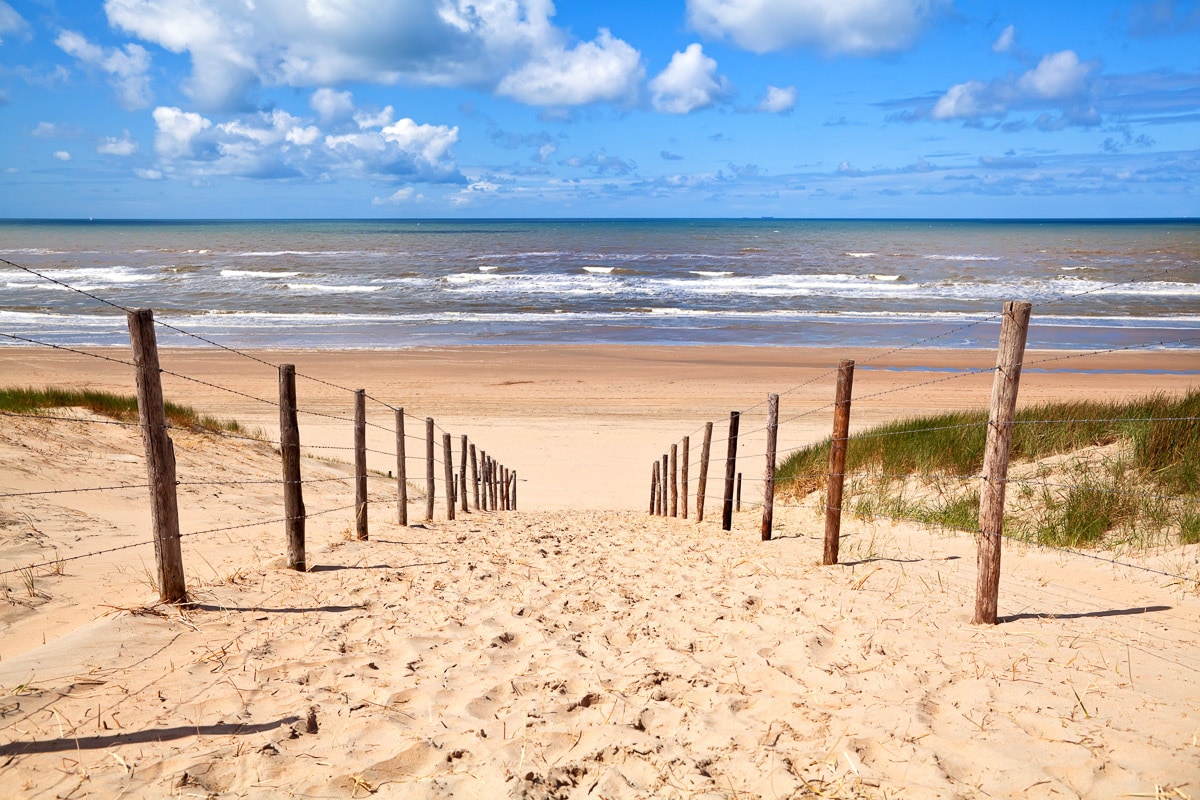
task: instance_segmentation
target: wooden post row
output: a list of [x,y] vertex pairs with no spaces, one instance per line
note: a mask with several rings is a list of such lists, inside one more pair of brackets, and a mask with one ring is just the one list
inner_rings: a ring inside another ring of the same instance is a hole
[[772,537],[776,458],[779,400],[779,394],[768,394],[766,460],[764,478],[763,516],[761,526],[761,537],[763,541],[769,541]]
[[167,432],[153,314],[149,308],[128,312],[127,319],[136,371],[136,393],[150,489],[158,585],[160,602],[185,603],[187,598],[182,562],[176,489],[176,475],[173,445]]
[[425,517],[426,521],[432,521],[434,516],[435,492],[435,479],[434,438],[434,420],[427,416],[426,421],[426,512]]
[[731,531],[734,497],[734,490],[736,466],[737,441],[740,413],[733,410],[730,414],[729,430],[727,440],[727,451],[725,483],[723,502],[722,530]]
[[404,408],[397,408],[395,414],[397,466],[398,523],[402,526],[408,526],[408,513],[406,443],[404,420]]
[[300,443],[297,410],[295,367],[291,364],[281,364],[279,370],[280,447],[282,462],[284,489],[286,556],[286,568],[306,572],[305,533],[305,510],[303,501],[300,462]]
[[689,490],[688,486],[689,464],[689,437],[685,436],[682,441],[681,456],[681,478],[680,476],[681,488],[680,499],[681,503],[679,516],[685,520],[689,517],[688,508],[688,494]]
[[837,565],[840,543],[840,525],[844,500],[844,477],[848,440],[854,367],[855,361],[846,359],[839,362],[836,388],[834,417],[827,482],[825,532],[822,565]]
[[696,506],[696,522],[700,523],[704,519],[706,487],[709,466],[713,423],[708,421],[705,426],[705,432],[702,445],[700,469],[698,480]]
[[1010,301],[1004,307],[990,407],[982,477],[977,560],[978,566],[974,624],[995,624],[997,620],[998,598],[1005,492],[1015,409],[1031,309],[1031,303]]

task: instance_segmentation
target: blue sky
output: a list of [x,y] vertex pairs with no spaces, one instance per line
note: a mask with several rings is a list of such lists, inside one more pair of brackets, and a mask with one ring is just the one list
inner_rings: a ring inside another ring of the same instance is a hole
[[190,218],[295,217],[1107,217],[1200,216],[1200,1],[1115,2],[971,2],[967,0],[687,0],[574,2],[535,0],[163,0],[0,0],[0,217]]

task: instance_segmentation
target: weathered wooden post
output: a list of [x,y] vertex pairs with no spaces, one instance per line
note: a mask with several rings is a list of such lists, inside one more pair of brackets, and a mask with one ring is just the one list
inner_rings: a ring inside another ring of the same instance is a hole
[[460,510],[465,513],[469,512],[467,479],[468,453],[468,437],[462,434],[461,438],[460,481],[459,479],[460,490]]
[[761,536],[763,541],[768,541],[772,538],[777,439],[779,394],[768,394],[766,459],[764,479],[763,515],[761,529]]
[[476,449],[475,445],[471,444],[469,448],[470,452],[470,459],[472,490],[473,507],[477,511],[481,510],[480,502],[479,483],[479,473]]
[[840,526],[844,496],[844,483],[854,368],[855,361],[846,359],[839,362],[835,401],[834,419],[827,482],[824,546],[822,565],[837,565],[840,542]]
[[739,513],[742,509],[741,496],[742,498],[742,473],[738,471],[736,482],[736,509]]
[[706,487],[709,467],[713,422],[707,422],[705,426],[705,432],[702,445],[700,469],[698,480],[696,503],[696,522],[700,523],[704,519]]
[[510,478],[511,474],[509,468],[505,467],[503,470],[503,505],[505,511],[511,511],[511,505]]
[[435,493],[435,462],[434,419],[427,416],[426,421],[426,513],[425,517],[426,521],[432,521],[434,517]]
[[516,511],[517,509],[517,488],[518,484],[517,471],[513,470],[511,477],[512,482],[511,497],[511,510]]
[[655,516],[657,509],[658,473],[658,463],[656,459],[652,466],[651,475],[649,513]]
[[688,493],[689,457],[689,437],[685,436],[682,441],[681,456],[681,488],[680,499],[681,503],[680,510],[680,517],[686,520],[689,516],[688,507]]
[[678,484],[677,480],[678,466],[678,445],[673,443],[670,448],[670,517],[678,517]]
[[490,510],[488,486],[488,480],[489,458],[485,451],[480,450],[480,487],[482,510]]
[[445,479],[446,515],[448,521],[456,520],[454,491],[455,481],[453,471],[453,459],[451,437],[450,433],[443,433],[443,458]]
[[1015,409],[1031,308],[1030,302],[1009,301],[1004,308],[992,394],[984,457],[979,518],[977,583],[974,624],[995,624],[997,620],[998,598],[1005,491]]
[[661,508],[660,510],[661,516],[668,517],[669,509],[669,453],[664,453],[661,459],[662,477],[663,482],[662,491],[662,495],[660,503]]
[[366,457],[366,429],[365,390],[360,389],[355,391],[354,420],[354,457],[355,479],[355,537],[359,540],[368,540],[367,462]]
[[727,451],[725,485],[723,503],[722,530],[731,531],[733,510],[736,467],[737,441],[740,413],[733,410],[730,414],[729,430],[727,440]]
[[173,444],[167,432],[161,377],[152,309],[128,311],[127,320],[136,371],[135,378],[139,419],[146,458],[148,481],[150,485],[151,507],[160,602],[181,604],[187,602],[187,596],[182,561],[176,489],[176,474]]
[[303,501],[300,462],[300,444],[297,411],[295,368],[293,364],[281,364],[279,368],[280,447],[282,461],[284,489],[285,533],[287,545],[286,567],[297,571],[306,572],[305,533],[305,510]]

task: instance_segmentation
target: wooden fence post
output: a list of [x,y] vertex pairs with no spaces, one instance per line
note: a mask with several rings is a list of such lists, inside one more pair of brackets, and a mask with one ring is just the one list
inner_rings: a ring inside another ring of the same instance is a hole
[[465,513],[469,512],[467,479],[468,455],[468,437],[465,435],[461,435],[461,444],[460,487],[460,510]]
[[488,480],[489,458],[486,453],[486,451],[480,450],[480,464],[479,489],[481,496],[481,508],[485,511],[490,510],[488,491]]
[[733,410],[730,414],[725,480],[723,503],[722,530],[731,531],[734,497],[734,489],[736,469],[737,439],[740,417],[740,413]]
[[503,470],[503,503],[505,511],[511,511],[511,491],[510,478],[511,474],[509,469],[506,466]]
[[427,417],[426,421],[426,513],[425,517],[426,521],[432,521],[434,517],[435,491],[435,463],[434,422],[433,418]]
[[127,319],[136,371],[135,377],[139,419],[146,458],[148,481],[150,485],[151,507],[160,602],[181,604],[187,602],[187,598],[181,551],[173,444],[167,431],[153,313],[149,308],[128,312]]
[[469,445],[470,456],[470,460],[472,491],[473,506],[476,511],[481,510],[480,504],[479,483],[479,474],[476,448],[473,443]]
[[408,509],[406,453],[406,441],[404,421],[404,408],[397,408],[395,414],[397,465],[398,522],[402,526],[408,526]]
[[354,458],[355,480],[355,538],[359,540],[368,540],[368,532],[366,437],[365,389],[355,390],[354,411]]
[[652,467],[651,474],[650,504],[649,511],[651,515],[657,515],[657,505],[658,501],[657,497],[659,477],[659,465],[657,460],[655,460]]
[[768,400],[767,423],[766,460],[764,478],[763,516],[761,530],[762,541],[768,541],[772,539],[777,439],[779,394],[769,394]]
[[702,445],[700,469],[698,481],[696,500],[696,522],[700,523],[704,519],[706,487],[709,467],[713,422],[707,422],[705,426],[705,432]]
[[678,445],[672,444],[670,450],[670,517],[678,517],[678,484],[677,480],[678,466]]
[[680,517],[686,520],[689,516],[688,509],[688,486],[689,464],[689,437],[685,436],[682,441],[681,456],[681,475],[680,480],[682,490],[680,494],[681,505],[680,508]]
[[827,483],[823,565],[837,565],[840,543],[840,526],[844,496],[844,478],[847,451],[854,368],[855,361],[846,359],[839,362],[836,390],[834,418]]
[[740,512],[742,509],[742,504],[741,500],[742,496],[742,474],[739,470],[737,474],[736,487],[736,511]]
[[1032,304],[1025,302],[1009,301],[1004,307],[992,394],[984,457],[980,507],[977,562],[978,568],[974,624],[995,624],[997,620],[1003,518],[1008,466],[1015,408]]
[[668,516],[669,500],[669,454],[664,453],[661,459],[662,490],[660,494],[660,515],[665,517]]
[[517,471],[513,470],[511,477],[512,482],[511,497],[511,510],[516,511],[517,509],[517,488],[518,484]]
[[443,456],[445,479],[446,516],[448,521],[455,521],[455,498],[454,489],[455,483],[453,469],[453,459],[451,437],[450,433],[443,433]]
[[285,534],[287,544],[286,567],[297,571],[306,572],[305,533],[305,510],[303,501],[300,462],[300,444],[297,411],[295,368],[293,364],[281,364],[279,368],[280,447],[282,461],[284,488]]

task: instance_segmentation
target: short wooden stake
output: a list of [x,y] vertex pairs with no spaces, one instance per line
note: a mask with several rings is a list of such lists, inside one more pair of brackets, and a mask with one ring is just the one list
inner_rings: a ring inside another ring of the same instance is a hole
[[700,524],[704,520],[706,488],[709,467],[713,422],[706,422],[701,454],[700,470],[698,481],[696,499],[696,522]]
[[426,422],[426,512],[425,517],[426,521],[432,521],[434,517],[435,497],[435,462],[434,419],[427,417]]
[[768,541],[772,539],[777,439],[779,400],[779,394],[769,394],[768,401],[766,436],[766,460],[764,477],[763,515],[761,529],[761,536],[763,541]]
[[450,433],[443,433],[443,456],[445,479],[446,518],[450,521],[456,520],[454,490],[455,482],[453,468],[453,459],[451,437]]
[[660,501],[660,515],[665,517],[668,515],[669,503],[669,454],[664,453],[661,460],[662,476],[663,483]]
[[730,414],[729,430],[727,440],[727,451],[725,485],[723,503],[722,530],[730,531],[732,526],[732,517],[733,511],[736,468],[737,441],[740,413],[733,410]]
[[678,448],[676,444],[672,444],[670,450],[670,495],[669,499],[670,505],[670,517],[678,517],[678,483],[677,479],[678,467]]
[[851,407],[854,361],[846,359],[839,362],[836,388],[834,417],[827,482],[824,546],[822,565],[837,565],[840,545],[840,525],[844,500],[844,478]]
[[1005,492],[1015,409],[1031,309],[1031,303],[1010,301],[1004,307],[985,447],[979,518],[977,583],[974,624],[996,624],[997,618]]
[[459,480],[460,493],[460,510],[465,513],[469,513],[468,493],[467,488],[468,446],[468,437],[465,435],[461,435],[461,452]]
[[404,422],[404,408],[397,408],[395,414],[397,465],[398,523],[403,526],[408,526],[408,502],[406,464],[406,440]]
[[473,508],[477,511],[481,510],[480,504],[479,481],[479,474],[476,448],[474,444],[469,445],[472,491]]
[[303,500],[300,461],[300,442],[297,415],[295,368],[293,364],[281,364],[279,369],[280,449],[282,459],[284,490],[285,536],[287,545],[286,568],[306,572],[305,535],[305,510]]
[[742,496],[742,472],[737,472],[736,489],[736,509],[739,513],[742,509],[742,504],[741,500]]
[[160,369],[152,311],[148,309],[127,312],[127,320],[136,371],[135,380],[139,419],[146,458],[148,481],[150,485],[151,505],[159,596],[161,602],[179,604],[187,602],[187,597],[181,551],[173,444],[167,432]]
[[359,540],[368,540],[367,462],[366,457],[366,429],[365,390],[360,389],[355,391],[354,414],[354,457],[355,479],[355,538]]
[[651,476],[650,501],[649,512],[652,516],[657,514],[659,473],[659,464],[656,459],[652,465]]
[[682,440],[680,470],[681,473],[680,478],[681,487],[680,496],[680,517],[686,520],[689,516],[688,507],[688,500],[689,452],[689,437],[685,436]]

